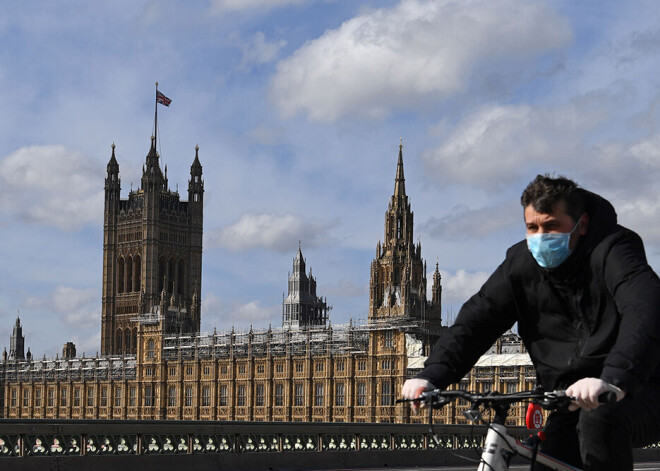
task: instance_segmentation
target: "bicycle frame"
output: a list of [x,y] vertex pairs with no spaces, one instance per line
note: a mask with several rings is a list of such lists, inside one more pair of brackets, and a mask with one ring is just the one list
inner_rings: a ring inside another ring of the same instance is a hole
[[476,471],[505,471],[509,469],[509,461],[512,456],[519,455],[532,461],[533,460],[557,471],[581,471],[581,470],[540,452],[536,452],[536,456],[534,459],[534,450],[508,434],[506,425],[494,423],[490,423],[479,465]]

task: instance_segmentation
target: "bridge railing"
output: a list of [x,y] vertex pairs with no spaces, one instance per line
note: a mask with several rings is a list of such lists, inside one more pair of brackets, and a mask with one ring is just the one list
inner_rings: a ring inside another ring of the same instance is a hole
[[[163,455],[253,453],[314,453],[318,452],[357,453],[364,451],[461,450],[482,448],[485,431],[484,426],[434,425],[432,436],[428,425],[416,424],[305,423],[275,422],[146,421],[40,420],[0,419],[0,459],[15,457],[112,455]],[[528,432],[521,428],[513,428],[513,435],[526,436]]]

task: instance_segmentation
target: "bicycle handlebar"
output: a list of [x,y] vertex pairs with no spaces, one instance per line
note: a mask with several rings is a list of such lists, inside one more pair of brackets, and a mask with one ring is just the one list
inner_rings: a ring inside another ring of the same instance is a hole
[[[458,398],[465,399],[471,402],[473,406],[484,405],[488,407],[495,408],[496,406],[507,405],[517,402],[529,400],[538,404],[545,409],[552,410],[568,405],[576,399],[566,395],[564,390],[547,391],[539,390],[525,391],[513,393],[501,394],[497,392],[479,393],[474,393],[464,390],[446,390],[436,389],[423,392],[419,398],[413,399],[404,398],[395,400],[397,403],[418,401],[428,405],[433,408],[439,408],[452,401]],[[614,392],[608,391],[600,395],[598,399],[601,404],[616,402],[617,397]]]

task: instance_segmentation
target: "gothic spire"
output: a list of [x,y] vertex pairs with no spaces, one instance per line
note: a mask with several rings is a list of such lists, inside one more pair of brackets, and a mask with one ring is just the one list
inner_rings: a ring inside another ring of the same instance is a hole
[[402,137],[400,143],[396,175],[394,193],[394,197],[399,197],[406,196],[405,187],[405,182],[403,165],[402,146]]

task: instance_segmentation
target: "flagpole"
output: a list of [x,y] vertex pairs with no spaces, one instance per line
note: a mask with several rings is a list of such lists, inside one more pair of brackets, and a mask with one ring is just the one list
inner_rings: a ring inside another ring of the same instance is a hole
[[157,140],[157,112],[158,106],[157,108],[158,102],[158,82],[155,83],[156,88],[155,111],[155,116],[154,137],[154,147],[156,150]]

